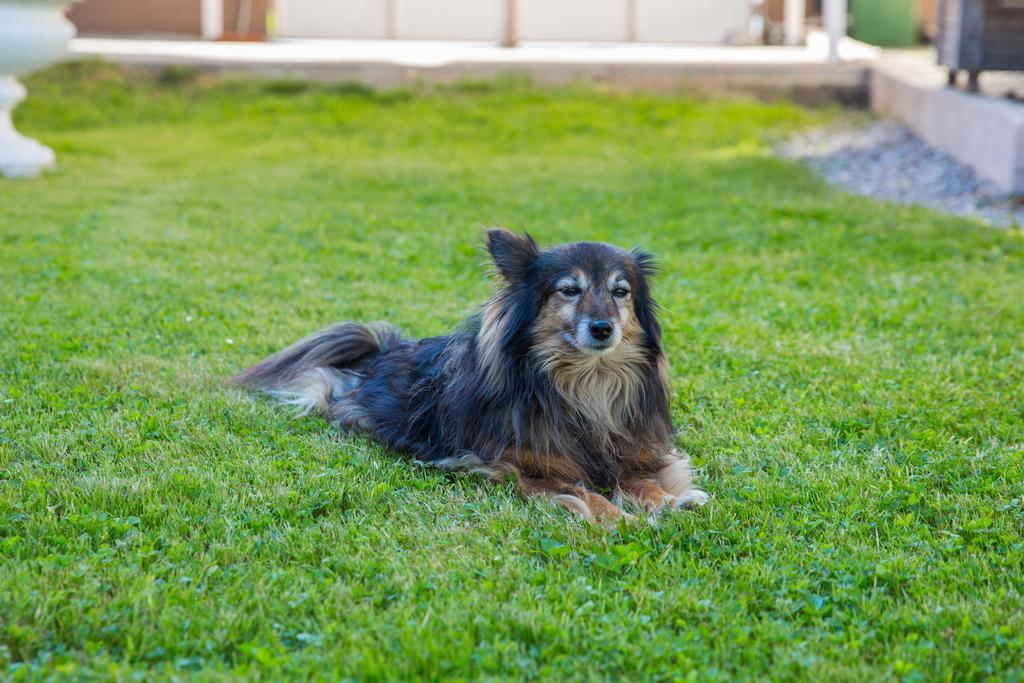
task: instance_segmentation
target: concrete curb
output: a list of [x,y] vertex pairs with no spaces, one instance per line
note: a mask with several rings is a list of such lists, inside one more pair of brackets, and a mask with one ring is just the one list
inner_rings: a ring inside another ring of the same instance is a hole
[[1024,104],[969,93],[947,87],[942,73],[933,67],[902,61],[881,60],[872,66],[869,81],[870,102],[872,111],[899,120],[926,142],[944,150],[957,160],[972,167],[978,174],[990,180],[1006,193],[1024,193]]
[[803,105],[818,106],[837,103],[848,106],[867,106],[868,70],[866,65],[855,63],[839,64],[761,65],[739,64],[684,65],[651,63],[502,63],[461,61],[437,66],[409,65],[381,62],[335,63],[302,63],[209,61],[178,58],[149,59],[103,56],[107,61],[157,69],[173,66],[191,66],[204,73],[270,78],[290,78],[323,82],[355,82],[384,89],[425,84],[449,84],[467,80],[486,80],[501,76],[523,76],[540,85],[557,86],[581,82],[599,84],[619,89],[704,96],[722,95],[742,95],[762,100],[791,99]]

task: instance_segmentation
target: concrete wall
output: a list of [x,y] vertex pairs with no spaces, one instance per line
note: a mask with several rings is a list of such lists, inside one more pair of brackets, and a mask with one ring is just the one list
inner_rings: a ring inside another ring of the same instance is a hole
[[869,86],[871,108],[878,113],[901,121],[923,140],[946,151],[957,160],[971,167],[980,175],[992,181],[1004,192],[1024,195],[1024,107],[1011,101],[969,93],[946,87],[942,70],[927,64],[922,68],[894,61],[889,63],[881,60],[872,66]]
[[[554,40],[612,42],[635,40],[641,42],[675,42],[721,44],[744,34],[750,14],[750,0],[516,0],[516,36],[521,41],[541,41]],[[507,0],[276,0],[278,23],[277,35],[284,37],[302,37],[434,39],[498,41],[504,39],[507,23]]]

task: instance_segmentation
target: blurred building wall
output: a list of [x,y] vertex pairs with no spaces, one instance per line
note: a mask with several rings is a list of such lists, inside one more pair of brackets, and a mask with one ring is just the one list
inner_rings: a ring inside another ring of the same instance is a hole
[[341,37],[357,39],[380,39],[388,37],[390,20],[387,0],[348,1],[344,0],[275,0],[275,36],[322,38]]
[[628,0],[518,0],[518,31],[520,40],[570,40],[627,41],[629,32],[628,17]]
[[[199,37],[201,30],[201,0],[85,0],[72,6],[67,15],[82,34],[167,34]],[[256,37],[266,35],[266,17],[270,0],[250,0],[250,21],[238,32],[238,20],[240,4],[247,0],[224,0],[224,27],[227,34],[239,33]]]
[[[746,34],[750,12],[751,0],[516,0],[515,35],[520,40],[679,42],[719,44],[733,41]],[[507,0],[276,0],[276,35],[287,37],[437,39],[497,41],[506,38]]]
[[[480,40],[497,41],[503,39],[505,28],[504,0],[391,0],[394,4],[394,37],[412,39]],[[355,4],[350,0],[334,0],[340,4]],[[323,0],[285,0],[307,3]]]
[[648,42],[727,43],[740,42],[747,33],[751,10],[749,1],[719,0],[708,2],[697,0],[637,0],[637,40]]
[[918,0],[917,5],[917,9],[921,34],[930,40],[934,40],[937,32],[937,8],[938,0]]
[[200,32],[200,0],[177,0],[171,3],[164,0],[86,0],[72,6],[67,16],[81,33],[144,33],[155,32],[198,36]]

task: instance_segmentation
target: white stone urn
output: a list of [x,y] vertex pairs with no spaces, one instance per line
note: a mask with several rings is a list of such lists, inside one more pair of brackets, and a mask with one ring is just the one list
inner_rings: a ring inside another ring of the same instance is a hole
[[14,128],[11,117],[12,110],[26,95],[26,89],[16,80],[17,76],[46,65],[62,56],[75,31],[74,26],[64,17],[64,10],[75,0],[0,0],[0,174],[12,177],[32,177],[55,164],[55,155],[51,149],[18,133]]

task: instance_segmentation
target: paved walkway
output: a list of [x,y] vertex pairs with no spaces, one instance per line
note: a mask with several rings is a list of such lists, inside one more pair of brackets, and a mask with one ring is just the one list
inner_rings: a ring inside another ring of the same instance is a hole
[[[827,37],[821,33],[812,33],[805,47],[739,47],[620,43],[525,43],[511,50],[492,43],[426,41],[285,40],[257,43],[212,42],[190,40],[145,39],[83,37],[72,40],[69,51],[74,56],[96,56],[116,61],[142,63],[198,63],[216,65],[265,65],[385,63],[409,67],[441,67],[459,63],[522,64],[582,64],[735,65],[788,66],[827,63]],[[846,61],[872,59],[877,56],[879,50],[846,38],[840,44],[840,57]]]

